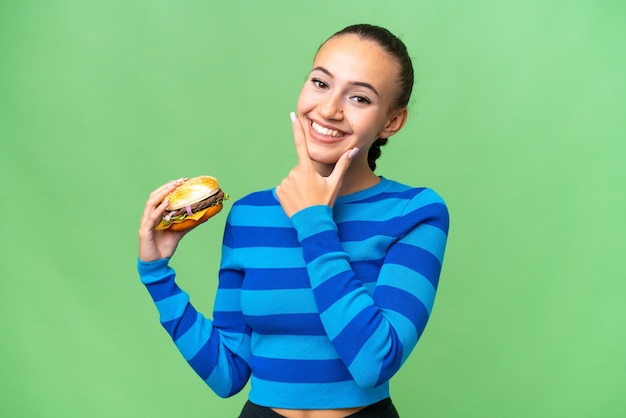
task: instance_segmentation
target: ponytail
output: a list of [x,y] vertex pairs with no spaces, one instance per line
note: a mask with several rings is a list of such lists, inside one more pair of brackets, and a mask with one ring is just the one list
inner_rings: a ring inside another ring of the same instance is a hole
[[382,152],[381,147],[387,144],[388,140],[387,138],[378,138],[371,146],[368,152],[368,164],[371,170],[375,172],[376,166],[376,160],[380,157]]

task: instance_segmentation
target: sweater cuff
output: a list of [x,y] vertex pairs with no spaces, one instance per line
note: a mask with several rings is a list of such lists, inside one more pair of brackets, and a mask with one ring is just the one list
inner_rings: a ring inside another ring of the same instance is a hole
[[297,232],[299,241],[301,242],[307,238],[324,231],[336,231],[337,228],[332,215],[332,207],[325,205],[316,205],[314,206],[310,206],[295,213],[291,218],[292,223]]
[[139,259],[138,260],[137,267],[141,281],[145,285],[157,282],[170,276],[173,270],[169,266],[170,257],[149,262],[145,262]]

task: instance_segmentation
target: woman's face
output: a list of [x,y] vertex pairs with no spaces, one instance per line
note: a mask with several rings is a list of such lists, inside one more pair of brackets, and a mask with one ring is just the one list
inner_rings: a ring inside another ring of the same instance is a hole
[[334,164],[345,151],[357,146],[362,152],[356,157],[366,160],[368,147],[380,136],[387,137],[385,130],[391,122],[394,110],[392,106],[397,93],[396,82],[400,65],[374,41],[364,40],[355,35],[349,34],[331,38],[321,47],[315,58],[312,70],[300,94],[297,105],[297,114],[304,130],[310,157],[313,161],[327,165]]

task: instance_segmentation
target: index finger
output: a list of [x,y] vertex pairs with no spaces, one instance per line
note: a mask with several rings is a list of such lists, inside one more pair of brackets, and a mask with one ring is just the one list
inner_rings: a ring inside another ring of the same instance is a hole
[[299,164],[302,165],[312,165],[311,161],[307,146],[303,128],[299,120],[294,112],[290,112],[290,118],[291,118],[294,137],[294,141]]

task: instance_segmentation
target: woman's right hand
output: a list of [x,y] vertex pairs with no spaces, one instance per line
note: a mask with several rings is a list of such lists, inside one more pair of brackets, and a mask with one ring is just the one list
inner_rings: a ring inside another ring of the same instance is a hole
[[189,230],[183,231],[173,231],[169,229],[156,231],[155,228],[160,222],[169,202],[166,198],[168,194],[178,187],[186,179],[178,179],[180,180],[171,181],[161,186],[152,192],[147,200],[143,215],[140,222],[139,235],[139,258],[141,261],[148,262],[164,258],[171,257],[174,253],[180,241]]

